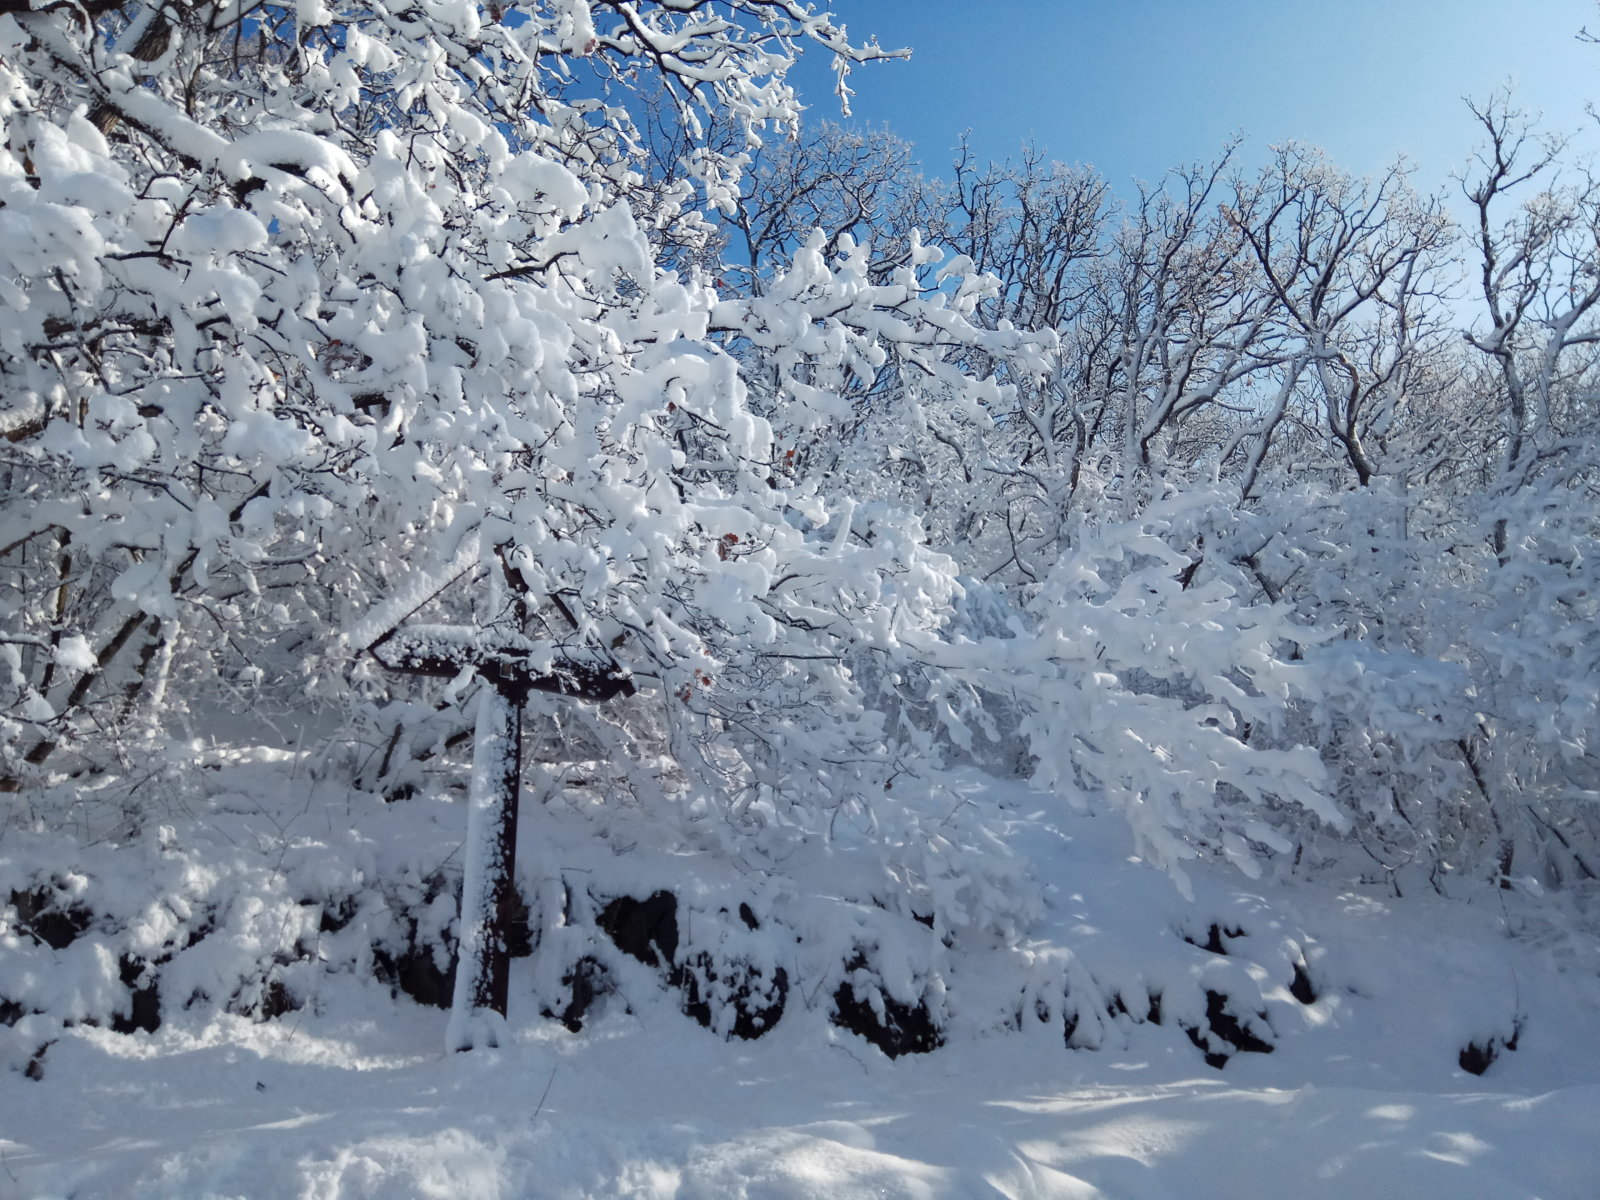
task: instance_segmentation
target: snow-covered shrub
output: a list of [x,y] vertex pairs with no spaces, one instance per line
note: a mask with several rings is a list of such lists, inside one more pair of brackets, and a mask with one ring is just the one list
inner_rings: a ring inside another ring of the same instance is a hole
[[1288,844],[1267,818],[1285,808],[1340,828],[1346,819],[1323,795],[1323,766],[1309,746],[1276,748],[1261,743],[1284,726],[1292,699],[1316,686],[1304,666],[1290,660],[1291,648],[1321,636],[1293,620],[1284,606],[1252,603],[1220,578],[1194,582],[1191,558],[1168,544],[1188,508],[1182,501],[1156,506],[1142,519],[1088,530],[1032,590],[1002,632],[923,645],[928,658],[955,679],[987,695],[1003,696],[1018,707],[1036,784],[1088,806],[1106,805],[1129,819],[1146,854],[1182,879],[1181,863],[1201,853],[1223,854],[1248,873],[1258,872],[1258,849],[1281,850]]
[[[1518,501],[1488,504],[1478,495],[1421,497],[1381,482],[1357,493],[1329,494],[1315,487],[1284,491],[1275,514],[1242,522],[1229,537],[1256,550],[1238,583],[1265,580],[1328,638],[1300,650],[1301,662],[1317,685],[1294,702],[1284,735],[1316,746],[1329,770],[1328,790],[1365,854],[1346,870],[1441,888],[1453,877],[1501,882],[1530,879],[1545,886],[1592,877],[1597,833],[1583,796],[1593,792],[1596,713],[1593,562],[1583,530],[1594,529],[1593,505],[1578,489],[1531,490]],[[1317,863],[1341,856],[1339,843],[1307,829],[1289,835]],[[1497,556],[1490,528],[1509,510],[1516,539]]]

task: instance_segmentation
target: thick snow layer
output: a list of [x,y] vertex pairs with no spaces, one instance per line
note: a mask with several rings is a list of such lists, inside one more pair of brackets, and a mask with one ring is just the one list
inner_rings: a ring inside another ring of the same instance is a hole
[[514,1046],[442,1058],[418,1050],[438,1043],[431,1013],[329,1022],[237,1023],[147,1045],[108,1034],[89,1034],[58,1046],[43,1082],[8,1084],[4,1185],[18,1195],[225,1197],[643,1197],[687,1200],[996,1197],[1054,1200],[1277,1197],[1502,1200],[1591,1196],[1600,1171],[1600,1085],[1524,1091],[1449,1085],[1428,1091],[1233,1083],[1164,1054],[1109,1060],[1066,1054],[1041,1034],[947,1048],[929,1057],[888,1062],[844,1035],[818,1046],[808,1036],[729,1044],[664,1012],[620,1017],[576,1038],[554,1024],[525,1029]]
[[[1246,883],[1224,867],[1194,866],[1192,903],[1160,872],[1130,857],[1127,827],[1016,787],[973,780],[969,804],[984,807],[1041,892],[1038,917],[1012,948],[949,954],[945,1046],[893,1060],[828,1020],[830,988],[799,979],[774,1030],[757,1041],[725,1040],[682,1014],[682,996],[633,959],[577,1033],[537,1014],[542,951],[513,963],[511,1014],[500,1047],[440,1054],[445,1017],[372,980],[369,947],[405,910],[425,940],[450,927],[454,904],[424,886],[466,833],[462,805],[437,798],[386,804],[308,780],[291,760],[223,766],[207,795],[185,797],[186,815],[119,850],[11,827],[0,838],[0,898],[50,872],[60,899],[104,914],[60,950],[21,935],[21,910],[0,907],[0,988],[31,1011],[0,1031],[0,1197],[451,1197],[849,1200],[854,1197],[1160,1200],[1394,1197],[1409,1200],[1592,1200],[1600,1170],[1600,948],[1561,907],[1509,893],[1462,899],[1341,891],[1292,879]],[[672,877],[674,847],[570,836],[562,809],[527,800],[522,881],[553,873],[643,881],[642,895]],[[181,943],[204,915],[210,932],[166,964],[160,1029],[129,1034],[65,1018],[104,1007],[119,953]],[[752,885],[765,917],[758,931],[735,925],[742,953],[804,969],[775,913],[817,943],[847,909],[825,891],[790,901]],[[1181,1027],[1202,1017],[1208,987],[1246,998],[1276,1048],[1209,1067]],[[262,1000],[223,995],[266,948],[317,945],[315,956],[282,969],[303,1006],[267,1021],[240,1014]],[[677,859],[679,900],[722,895],[721,866]],[[1115,991],[1124,1011],[1085,1004],[1068,1050],[1060,995],[1028,981],[1063,977],[1066,1004]],[[1503,1048],[1481,1077],[1460,1069],[1461,1049],[1496,1038]],[[317,923],[337,893],[384,883],[336,921]],[[985,1014],[1011,1005],[1015,1027],[985,1027]],[[22,1068],[43,1041],[34,1079]],[[1161,995],[1161,1023],[1145,1010]]]

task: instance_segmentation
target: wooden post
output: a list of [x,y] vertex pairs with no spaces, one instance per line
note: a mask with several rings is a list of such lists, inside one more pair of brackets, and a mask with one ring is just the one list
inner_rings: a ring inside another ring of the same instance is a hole
[[368,648],[386,669],[449,679],[471,668],[487,686],[481,691],[475,737],[459,927],[457,975],[447,1038],[449,1050],[466,1050],[478,1044],[498,1045],[498,1028],[508,1013],[510,925],[516,907],[515,862],[521,770],[521,727],[526,699],[535,690],[600,702],[635,691],[631,680],[615,663],[562,658],[546,672],[536,672],[529,666],[531,654],[549,648],[537,646],[521,635],[525,606],[516,572],[505,571],[512,588],[513,631],[494,637],[472,626],[400,625],[391,629]]
[[508,1013],[510,924],[516,901],[515,862],[520,788],[520,734],[526,690],[517,688],[511,672],[500,673],[481,694],[475,736],[460,914],[456,978],[447,1041],[450,1050],[467,1050],[480,1041],[498,1045],[497,1022],[482,1015],[491,1012],[503,1021]]

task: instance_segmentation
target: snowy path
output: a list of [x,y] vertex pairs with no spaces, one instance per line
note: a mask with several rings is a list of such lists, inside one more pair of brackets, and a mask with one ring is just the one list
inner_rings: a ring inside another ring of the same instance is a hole
[[[178,1035],[147,1040],[88,1033],[53,1046],[44,1082],[6,1087],[0,1196],[302,1197],[642,1197],[664,1200],[1006,1197],[1012,1200],[1246,1200],[1250,1197],[1562,1200],[1592,1197],[1600,1174],[1600,1085],[1518,1095],[1486,1089],[1425,1092],[1232,1086],[1225,1072],[1161,1080],[1185,1065],[1179,1053],[1147,1061],[1126,1055],[1066,1054],[1051,1037],[1019,1035],[891,1063],[842,1034],[830,1048],[797,1036],[730,1046],[681,1023],[670,1038],[648,1028],[675,1016],[665,1009],[636,1018],[619,1015],[577,1039],[545,1027],[507,1050],[443,1058],[398,1054],[400,1044],[435,1042],[436,1013],[411,1013],[381,1029],[291,1029],[229,1022],[232,1042],[182,1048]],[[138,1043],[149,1057],[108,1053]]]

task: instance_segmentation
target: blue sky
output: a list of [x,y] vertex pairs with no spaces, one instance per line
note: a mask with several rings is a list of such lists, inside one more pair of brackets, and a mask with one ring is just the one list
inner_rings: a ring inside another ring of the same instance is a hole
[[[828,6],[856,37],[876,33],[884,46],[912,46],[912,61],[869,65],[852,74],[855,121],[888,126],[916,145],[925,170],[943,174],[962,130],[969,128],[980,158],[1003,159],[1031,138],[1056,159],[1093,164],[1125,196],[1134,178],[1156,179],[1174,163],[1210,159],[1234,131],[1246,135],[1245,161],[1260,162],[1268,146],[1289,139],[1323,146],[1339,166],[1358,174],[1376,172],[1404,153],[1415,165],[1420,190],[1443,188],[1477,141],[1462,96],[1482,97],[1510,79],[1523,106],[1542,111],[1550,129],[1593,128],[1584,103],[1600,97],[1600,46],[1577,41],[1581,26],[1600,32],[1597,0],[835,0]],[[839,119],[824,55],[818,54],[798,78],[813,119]]]

